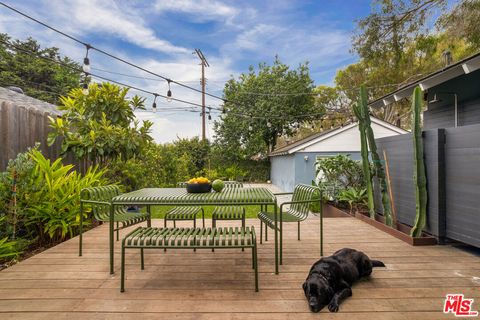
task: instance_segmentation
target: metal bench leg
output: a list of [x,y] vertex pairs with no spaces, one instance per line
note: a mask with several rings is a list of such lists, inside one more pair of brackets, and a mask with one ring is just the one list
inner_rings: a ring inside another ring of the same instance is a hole
[[173,220],[173,223],[175,229],[176,227],[176,220]]
[[254,253],[254,263],[255,281],[255,291],[257,292],[259,291],[258,282],[258,262],[257,251],[256,242],[252,250]]
[[140,251],[141,257],[141,270],[144,270],[144,250],[145,249],[141,248],[141,253]]
[[80,217],[79,234],[79,256],[82,256],[82,249],[83,231],[83,204],[84,203],[80,202]]
[[121,286],[120,291],[123,292],[125,291],[125,286],[124,281],[125,283],[125,251],[124,242],[122,242],[121,260]]
[[283,263],[283,229],[283,221],[281,217],[280,218],[280,236],[279,251],[280,249],[279,256],[279,264],[282,265]]
[[268,241],[268,226],[266,222],[265,225],[265,241]]
[[263,223],[261,219],[260,221],[260,244],[262,244],[263,232]]
[[[193,224],[194,230],[196,227],[196,215],[194,215]],[[193,251],[196,252],[196,248],[194,248]]]
[[300,242],[300,221],[298,221],[298,239]]
[[116,241],[119,241],[119,222],[116,222]]
[[204,229],[205,227],[205,215],[203,207],[201,208],[202,214],[202,225]]
[[109,226],[109,236],[110,264],[110,274],[114,274],[114,222],[113,218],[114,212],[114,205],[110,205],[110,209]]

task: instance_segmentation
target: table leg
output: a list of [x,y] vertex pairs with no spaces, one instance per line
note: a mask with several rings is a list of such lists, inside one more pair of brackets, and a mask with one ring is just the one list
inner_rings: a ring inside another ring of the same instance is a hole
[[114,274],[114,206],[112,203],[110,206],[110,217],[109,221],[110,227],[109,238],[110,246],[109,244],[110,254],[110,274]]
[[[323,204],[321,199],[320,201],[320,215],[319,213],[320,219],[320,256],[323,256]],[[322,199],[322,196],[319,198]]]
[[277,204],[275,200],[274,207],[274,229],[275,235],[274,233],[275,249],[275,274],[279,274],[279,265],[278,246],[278,231],[277,212]]
[[147,212],[149,216],[147,222],[147,227],[151,227],[151,207],[149,204],[147,207]]

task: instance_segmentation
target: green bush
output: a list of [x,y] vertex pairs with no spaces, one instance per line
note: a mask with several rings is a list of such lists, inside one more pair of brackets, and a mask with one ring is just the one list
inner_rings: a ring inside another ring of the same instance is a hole
[[344,190],[340,192],[338,196],[338,200],[340,201],[347,202],[350,208],[350,213],[352,214],[354,210],[358,210],[361,206],[365,206],[367,203],[367,192],[366,188],[357,188],[351,187],[349,188]]
[[364,188],[364,183],[362,167],[359,161],[352,160],[348,155],[338,155],[333,157],[322,158],[316,162],[316,170],[317,178],[315,183],[320,186],[327,200],[336,200],[342,191],[351,188]]
[[[53,162],[45,158],[36,147],[27,152],[18,155],[16,159],[10,161],[7,171],[0,175],[0,199],[2,203],[2,212],[6,223],[0,225],[1,231],[5,233],[9,239],[14,239],[19,243],[24,239],[31,241],[33,245],[43,245],[47,243],[59,241],[76,234],[80,218],[79,214],[80,192],[82,188],[98,185],[106,183],[103,178],[104,170],[100,170],[96,167],[90,167],[84,176],[73,170],[73,165],[63,165],[60,158]],[[13,200],[14,195],[12,191],[13,177],[12,172],[17,172],[16,186],[17,190],[16,197],[16,204]]]
[[149,187],[174,187],[178,181],[185,181],[194,176],[196,172],[196,166],[192,166],[192,161],[191,157],[188,153],[180,154],[173,144],[159,145],[161,144],[150,143],[144,149],[141,155],[125,160],[119,158],[108,165],[107,177],[111,182],[120,184],[128,191]]

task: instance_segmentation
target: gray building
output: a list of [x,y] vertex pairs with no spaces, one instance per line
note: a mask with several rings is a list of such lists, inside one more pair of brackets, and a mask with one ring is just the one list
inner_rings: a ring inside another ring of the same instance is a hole
[[[355,160],[360,160],[360,138],[359,134],[358,123],[354,122],[345,126],[314,134],[275,150],[269,154],[271,165],[271,180],[274,185],[287,192],[293,191],[295,185],[301,183],[310,184],[316,175],[315,164],[317,160],[321,158],[334,156],[340,154],[346,154]],[[381,120],[376,118],[372,118],[372,128],[376,138],[387,137],[407,133],[406,131]]]
[[[370,106],[375,109],[410,96],[417,85],[423,90],[426,109],[423,113],[424,126],[423,139],[427,178],[428,200],[426,231],[434,235],[441,241],[452,239],[480,247],[480,98],[480,53],[445,67],[423,78],[413,82],[372,102]],[[398,219],[403,223],[412,226],[415,216],[415,196],[413,180],[413,155],[411,134],[378,139],[377,144],[381,155],[384,149],[388,155],[392,187]]]

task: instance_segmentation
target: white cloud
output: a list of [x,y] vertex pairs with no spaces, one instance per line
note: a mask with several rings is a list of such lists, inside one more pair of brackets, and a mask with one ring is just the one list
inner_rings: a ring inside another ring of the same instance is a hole
[[189,14],[191,15],[191,19],[198,22],[216,20],[231,21],[238,14],[240,10],[219,1],[203,0],[157,0],[155,4],[155,9],[159,12],[179,12]]
[[168,41],[158,37],[153,29],[148,27],[141,15],[137,14],[134,8],[130,8],[126,3],[122,3],[122,7],[117,6],[114,1],[88,0],[70,0],[68,1],[50,1],[46,3],[56,18],[62,20],[62,25],[75,34],[90,32],[111,34],[137,46],[169,54],[188,53],[191,51],[183,47],[174,45]]

